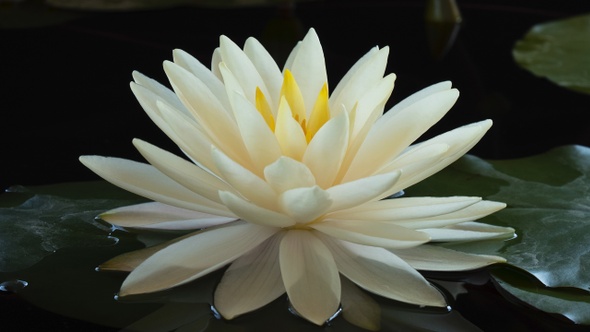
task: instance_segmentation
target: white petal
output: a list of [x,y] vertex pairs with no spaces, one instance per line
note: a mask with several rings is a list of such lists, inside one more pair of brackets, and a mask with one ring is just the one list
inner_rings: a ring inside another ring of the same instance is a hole
[[413,268],[401,259],[386,249],[368,246],[332,239],[327,236],[320,236],[324,241],[331,251],[341,273],[361,287],[371,292],[391,299],[414,304],[442,307],[447,306],[444,297],[423,277]]
[[213,148],[212,155],[217,167],[222,174],[222,178],[238,192],[244,197],[255,204],[268,209],[276,209],[276,194],[272,188],[262,179],[252,172],[230,158],[217,149]]
[[251,203],[229,192],[220,192],[219,194],[221,199],[228,208],[242,219],[252,223],[257,224],[274,227],[288,227],[293,225],[297,222],[290,217],[284,214],[274,211],[266,209]]
[[225,92],[225,88],[222,81],[213,74],[209,68],[208,68],[195,58],[183,50],[175,49],[173,52],[173,62],[189,71],[203,82],[218,99],[226,109],[229,109],[229,102]]
[[185,69],[171,62],[165,61],[164,68],[169,79],[176,93],[186,106],[192,113],[207,134],[215,144],[227,154],[244,165],[250,165],[250,161],[243,143],[237,126],[231,115],[224,108],[217,98],[208,88],[204,83]]
[[403,197],[392,199],[388,199],[367,203],[347,210],[337,211],[327,217],[334,219],[352,220],[383,221],[408,220],[428,218],[450,213],[463,209],[476,203],[481,201],[480,197],[451,196],[453,197]]
[[372,126],[376,119],[383,114],[384,107],[393,90],[396,76],[392,74],[390,74],[371,87],[368,91],[359,98],[356,107],[356,114],[351,135],[353,139],[360,133],[368,130],[366,127]]
[[186,115],[190,114],[186,108],[179,99],[174,92],[160,83],[144,75],[137,71],[133,71],[132,75],[134,79],[135,83],[143,87],[148,90],[159,99],[160,99],[178,110],[182,112]]
[[270,105],[276,119],[276,111],[278,108],[279,96],[283,80],[283,76],[280,69],[272,57],[259,41],[251,37],[246,40],[244,47],[244,52],[250,59],[265,83],[269,93],[269,95],[265,95]]
[[307,114],[309,115],[314,105],[318,95],[323,86],[327,81],[327,76],[324,55],[319,39],[314,29],[311,28],[301,42],[295,56],[287,69],[290,69],[301,91],[304,101]]
[[246,254],[236,259],[224,273],[222,278],[215,290],[214,297],[214,306],[224,318],[231,319],[242,314],[258,309],[271,302],[283,294],[285,290],[281,276],[279,262],[279,244],[282,237],[278,233]]
[[469,254],[433,245],[423,245],[415,248],[390,250],[395,254],[415,268],[419,270],[434,271],[461,271],[477,269],[492,264],[506,262],[504,258],[486,255],[477,255]]
[[122,285],[119,295],[123,296],[135,294],[148,293],[170,288],[189,282],[220,268],[252,249],[276,233],[276,229],[247,223],[243,223],[215,229],[199,233],[172,244],[149,257],[129,274]]
[[435,228],[421,229],[420,231],[426,232],[428,234],[432,237],[432,241],[439,242],[464,241],[484,240],[511,237],[514,235],[515,229],[508,227],[503,227],[474,222],[465,222],[448,226],[441,228]]
[[415,229],[420,229],[437,228],[469,221],[477,220],[502,209],[506,207],[505,203],[483,200],[458,211],[446,214],[431,217],[416,219],[400,220],[392,221],[395,223],[404,227]]
[[270,94],[262,78],[254,65],[247,56],[235,43],[225,36],[220,36],[220,51],[223,63],[227,66],[239,83],[245,94],[245,96],[251,103],[255,104],[255,92],[257,87],[260,88],[265,96],[269,96]]
[[338,109],[343,105],[345,109],[352,109],[357,101],[368,91],[374,87],[383,77],[385,71],[389,49],[388,47],[384,47],[376,52],[369,55],[367,59],[357,68],[354,71],[350,76],[346,78],[346,85],[341,85],[342,81],[335,90],[330,99],[330,107],[338,113]]
[[336,238],[347,241],[365,245],[387,248],[404,248],[413,247],[427,242],[431,239],[426,233],[409,229],[396,225],[379,222],[353,221],[345,220],[333,220],[327,219],[319,223],[311,224],[310,227]]
[[264,168],[278,159],[282,154],[281,148],[274,134],[266,123],[263,117],[257,110],[254,105],[249,102],[241,95],[235,93],[231,96],[234,109],[234,115],[237,123],[244,143],[258,174],[262,174]]
[[218,192],[219,190],[230,191],[233,189],[223,181],[209,172],[182,158],[139,139],[134,139],[133,143],[138,150],[147,161],[168,176],[183,186],[196,193],[213,201],[220,203]]
[[[342,181],[348,181],[372,174],[378,170],[388,161],[400,153],[446,114],[453,105],[458,97],[458,90],[452,89],[430,95],[395,113],[386,112],[373,126],[359,149]],[[383,142],[391,142],[391,144],[383,144]]]
[[384,198],[383,194],[392,187],[400,176],[400,172],[391,172],[393,173],[382,174],[360,179],[355,181],[349,182],[334,186],[328,189],[327,190],[334,202],[330,210],[333,211],[350,208],[367,202],[375,199]]
[[216,203],[194,193],[166,176],[151,165],[145,164],[123,159],[109,157],[93,156],[81,156],[80,161],[87,167],[106,180],[119,187],[136,194],[147,198],[167,204],[187,209],[194,210],[221,216],[234,217],[235,215],[228,211],[226,207],[220,204]]
[[281,147],[283,155],[298,160],[302,159],[307,147],[307,141],[305,135],[301,126],[292,116],[291,110],[288,103],[283,97],[280,102],[279,105],[278,115],[276,120],[275,135]]
[[283,238],[280,245],[280,266],[284,284],[290,301],[297,312],[309,321],[321,326],[337,311],[340,304],[341,291],[339,274],[332,255],[326,246],[317,238],[308,231],[290,230]]
[[282,208],[286,213],[292,217],[299,223],[305,223],[310,222],[321,216],[328,210],[332,203],[332,201],[328,193],[317,186],[291,189],[286,191],[279,196],[279,201]]
[[107,211],[99,215],[101,219],[115,225],[123,227],[157,229],[181,230],[200,229],[227,223],[236,220],[236,218],[218,216],[196,211],[184,209],[156,202],[150,202],[122,207]]
[[396,185],[396,189],[401,190],[406,188],[436,173],[461,157],[475,145],[483,136],[492,125],[492,120],[486,120],[460,127],[453,130],[437,136],[420,144],[434,144],[443,143],[449,146],[448,151],[440,158],[435,159],[434,162],[430,163],[425,167],[418,168],[411,170],[405,171],[404,175]]
[[273,163],[267,166],[264,170],[265,178],[267,182],[277,193],[281,193],[287,190],[302,187],[311,187],[316,184],[314,176],[306,165],[289,157],[282,156]]
[[318,185],[323,188],[327,188],[332,185],[340,167],[348,146],[349,122],[347,113],[343,113],[338,116],[331,119],[323,125],[310,142],[303,157],[303,161],[313,173]]

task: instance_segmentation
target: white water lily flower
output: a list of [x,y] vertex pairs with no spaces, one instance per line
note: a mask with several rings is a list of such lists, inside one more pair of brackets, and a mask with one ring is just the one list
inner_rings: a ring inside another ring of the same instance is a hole
[[395,75],[384,76],[389,48],[373,48],[354,65],[329,95],[323,50],[313,28],[292,51],[282,72],[257,39],[249,38],[242,49],[224,35],[213,55],[211,70],[181,50],[174,50],[174,61],[163,63],[173,91],[135,71],[131,89],[148,115],[185,153],[187,160],[136,138],[133,143],[150,164],[109,157],[81,156],[81,161],[98,175],[120,187],[155,201],[121,208],[100,215],[105,221],[125,227],[160,229],[197,230],[171,242],[122,255],[104,264],[102,268],[130,271],[121,288],[120,296],[159,291],[181,285],[229,265],[214,293],[214,306],[227,320],[266,305],[286,292],[295,310],[307,320],[322,326],[341,306],[341,277],[379,296],[422,306],[446,307],[445,298],[415,269],[445,271],[468,270],[503,261],[501,257],[464,254],[427,243],[434,241],[465,241],[510,236],[515,230],[472,222],[506,206],[502,203],[481,200],[477,197],[406,197],[384,199],[441,170],[467,152],[493,124],[488,120],[468,125],[410,146],[451,108],[459,94],[448,81],[436,84],[417,92],[384,113],[384,106],[393,90]]

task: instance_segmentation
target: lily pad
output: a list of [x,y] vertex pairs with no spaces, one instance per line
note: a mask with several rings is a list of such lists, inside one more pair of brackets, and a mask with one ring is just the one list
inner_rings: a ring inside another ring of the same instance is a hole
[[521,40],[517,41],[513,50],[513,56],[517,63],[537,76],[544,77],[563,87],[583,93],[590,93],[590,15],[586,14],[561,20],[544,23],[533,26]]
[[[468,155],[441,172],[407,190],[407,195],[474,195],[483,196],[487,199],[507,202],[507,208],[483,220],[488,223],[503,226],[510,226],[516,229],[517,238],[502,242],[477,242],[452,245],[453,249],[471,252],[502,255],[511,264],[527,271],[537,278],[514,278],[514,273],[495,273],[500,285],[518,298],[542,310],[563,314],[577,323],[590,324],[590,318],[590,202],[590,148],[579,146],[566,146],[551,150],[541,155],[519,159],[488,161]],[[577,289],[574,296],[569,292],[569,288]]]

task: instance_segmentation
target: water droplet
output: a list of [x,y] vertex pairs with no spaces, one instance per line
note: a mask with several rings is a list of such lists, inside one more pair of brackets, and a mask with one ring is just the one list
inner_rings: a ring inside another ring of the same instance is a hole
[[14,280],[5,281],[1,283],[0,284],[0,291],[4,292],[15,293],[16,293],[21,290],[27,286],[28,286],[28,282],[23,280],[18,279],[14,279]]

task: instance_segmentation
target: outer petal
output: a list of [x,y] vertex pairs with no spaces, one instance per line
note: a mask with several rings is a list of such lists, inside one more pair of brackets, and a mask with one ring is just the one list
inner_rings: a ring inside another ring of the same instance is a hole
[[434,217],[458,211],[481,201],[480,197],[451,196],[453,197],[403,197],[370,202],[353,208],[332,213],[327,217],[332,219],[353,220],[382,221],[408,220]]
[[320,240],[308,231],[290,230],[283,238],[280,245],[280,266],[284,284],[291,303],[295,309],[301,316],[318,325],[322,325],[339,309],[341,292],[340,281],[337,267],[329,250]]
[[439,291],[429,284],[427,280],[423,277],[413,268],[401,259],[386,249],[361,245],[333,239],[327,236],[320,236],[333,254],[339,270],[342,274],[362,288],[385,297],[404,302],[422,305],[445,307],[446,303],[444,298]]
[[503,227],[474,222],[465,222],[448,226],[441,228],[435,228],[423,229],[419,230],[428,234],[432,237],[432,241],[439,242],[464,241],[468,241],[492,239],[511,237],[514,235],[515,229],[508,227]]
[[[492,125],[492,120],[486,120],[460,127],[453,130],[437,136],[419,145],[429,145],[441,143],[447,144],[449,148],[441,158],[433,159],[435,162],[429,163],[423,167],[410,170],[404,171],[404,175],[396,185],[396,190],[401,190],[410,186],[436,173],[452,163],[462,156],[474,146],[483,136]],[[388,166],[395,168],[395,162]]]
[[[399,111],[385,114],[379,119],[371,129],[352,161],[343,181],[348,181],[373,174],[387,162],[400,153],[408,146],[444,116],[453,105],[458,97],[458,90],[453,89],[439,92],[418,101]],[[384,146],[383,142],[395,142]]]
[[469,254],[433,245],[423,245],[418,247],[405,249],[399,249],[391,250],[392,252],[418,270],[441,271],[462,271],[475,269],[496,263],[502,263],[506,261],[503,257],[484,255],[479,255]]
[[481,201],[462,209],[451,213],[425,218],[416,219],[398,220],[392,222],[394,223],[412,229],[421,229],[438,228],[461,223],[463,222],[477,220],[502,209],[506,207],[505,203],[490,201]]
[[217,203],[221,203],[218,194],[219,190],[231,191],[232,189],[229,185],[207,171],[186,160],[139,139],[134,139],[133,143],[142,155],[147,161],[169,177],[190,190]]
[[281,276],[279,262],[279,244],[282,236],[280,232],[232,263],[223,276],[214,293],[214,305],[225,319],[231,319],[242,314],[255,310],[269,303],[285,293],[285,289]]
[[348,146],[349,130],[349,121],[347,112],[331,119],[323,125],[310,142],[303,157],[303,162],[307,165],[314,175],[318,185],[325,189],[332,185],[340,167]]
[[234,218],[217,216],[197,211],[184,209],[156,202],[149,202],[113,209],[105,212],[99,215],[101,219],[108,222],[122,227],[179,230],[200,229],[222,224],[237,220]]
[[196,194],[172,180],[159,171],[154,167],[150,165],[123,159],[109,157],[93,156],[81,156],[80,161],[86,166],[97,174],[113,184],[138,195],[167,204],[191,210],[200,211],[221,216],[234,217],[235,215],[229,212],[226,207]]
[[314,29],[311,28],[299,45],[296,55],[292,59],[292,61],[287,68],[291,71],[301,90],[305,104],[308,117],[313,108],[316,98],[322,87],[327,81],[327,75],[325,65],[324,54],[318,37]]
[[276,233],[277,229],[245,223],[215,229],[194,235],[172,244],[152,255],[131,272],[123,283],[120,292],[120,296],[153,292],[174,287],[191,281],[220,268],[257,246]]
[[334,186],[328,189],[327,190],[334,202],[330,210],[333,211],[350,208],[367,202],[375,199],[384,198],[383,194],[389,190],[395,183],[400,176],[400,172],[392,172],[387,174],[382,174],[365,178],[358,180]]
[[352,282],[346,278],[341,276],[342,294],[342,314],[345,320],[356,326],[372,331],[379,331],[381,323],[381,307],[374,299],[365,292],[360,289]]
[[394,225],[381,222],[349,221],[345,220],[323,220],[322,222],[309,225],[313,228],[321,232],[336,238],[347,241],[366,245],[387,248],[404,248],[417,246],[430,241],[430,236],[423,232],[417,231]]
[[190,115],[190,113],[182,103],[176,94],[171,90],[160,83],[148,77],[137,71],[134,71],[132,74],[134,80],[137,85],[139,85],[148,90],[159,99],[160,99],[178,110],[182,112],[186,115]]
[[221,199],[228,208],[242,219],[257,224],[275,227],[288,227],[293,225],[297,222],[293,218],[285,214],[263,208],[247,201],[229,192],[220,192],[219,194]]

